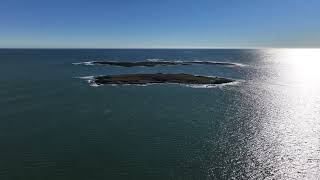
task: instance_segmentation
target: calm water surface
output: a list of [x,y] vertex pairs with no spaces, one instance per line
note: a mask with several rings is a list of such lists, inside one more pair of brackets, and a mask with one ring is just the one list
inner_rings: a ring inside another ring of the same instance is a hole
[[[320,49],[244,50],[112,50],[9,50],[1,49],[0,57],[0,179],[33,179],[62,180],[101,179],[320,179]],[[108,86],[92,87],[78,77],[96,75],[134,73],[157,73],[155,72],[183,73],[226,77],[236,79],[241,83],[211,88],[193,88],[180,85],[117,86]],[[198,65],[190,66],[148,67],[136,67],[132,68],[105,66],[89,66],[73,65],[74,62],[101,60],[136,61],[156,58],[166,60],[207,60],[240,63],[246,65],[231,67]]]

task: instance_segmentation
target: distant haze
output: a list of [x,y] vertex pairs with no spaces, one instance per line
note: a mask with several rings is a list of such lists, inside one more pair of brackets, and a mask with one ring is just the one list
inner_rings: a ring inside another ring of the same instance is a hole
[[277,48],[281,47],[288,48],[315,48],[320,47],[320,0],[314,0],[104,0],[1,0],[0,11],[0,48],[265,48]]

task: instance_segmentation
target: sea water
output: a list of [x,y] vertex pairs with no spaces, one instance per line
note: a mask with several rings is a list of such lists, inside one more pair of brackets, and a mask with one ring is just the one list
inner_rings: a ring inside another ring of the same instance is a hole
[[[45,179],[49,180],[112,179],[263,179],[320,179],[320,49],[267,49],[247,50],[207,49],[0,49],[0,179]],[[105,85],[97,87],[90,86],[85,79],[78,78],[101,75],[132,74],[135,73],[184,73],[208,76],[216,76],[235,79],[237,83],[223,86],[188,86],[173,84],[155,84],[144,86],[117,86]],[[239,66],[202,65],[142,67],[120,67],[103,65],[79,64],[79,62],[106,61],[150,61],[211,61],[235,63]]]

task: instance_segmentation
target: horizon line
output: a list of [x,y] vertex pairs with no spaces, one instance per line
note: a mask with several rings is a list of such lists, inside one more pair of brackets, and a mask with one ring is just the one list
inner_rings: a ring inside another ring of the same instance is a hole
[[320,47],[149,47],[115,47],[111,48],[105,47],[96,47],[98,48],[92,47],[85,48],[83,47],[0,47],[0,49],[44,49],[85,49],[100,50],[107,49],[124,50],[128,50],[133,49],[131,50],[137,49],[137,50],[141,49],[141,50],[145,49],[147,50],[148,49],[153,50],[151,49],[158,50],[156,49],[162,50],[160,49],[168,50],[173,49],[171,50],[180,49],[209,49],[207,50],[214,49],[237,49],[241,50],[241,49],[245,50],[247,49],[248,50],[253,49],[251,50],[266,49],[320,49]]

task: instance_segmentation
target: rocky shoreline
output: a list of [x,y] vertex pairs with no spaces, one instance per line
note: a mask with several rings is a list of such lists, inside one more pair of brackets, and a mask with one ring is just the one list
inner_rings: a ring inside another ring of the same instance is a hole
[[93,64],[102,65],[121,66],[124,67],[148,67],[161,66],[165,66],[182,65],[189,65],[188,63],[168,61],[162,61],[156,62],[150,61],[146,61],[128,62],[124,62],[106,61],[95,61],[91,63]]
[[235,81],[230,79],[219,77],[215,77],[201,76],[181,73],[177,74],[169,74],[157,73],[155,74],[133,74],[113,75],[101,76],[93,77],[93,79],[89,82],[97,84],[95,85],[114,84],[119,84],[117,85],[126,84],[135,84],[139,85],[157,83],[167,83],[188,84],[200,85],[209,84],[207,85],[221,84],[233,82]]
[[237,66],[237,64],[235,63],[224,62],[206,61],[139,61],[131,62],[111,61],[93,61],[91,62],[76,63],[74,64],[93,65],[108,65],[112,66],[131,67],[146,67],[165,66],[185,65],[203,64],[201,65],[211,65],[230,66]]

